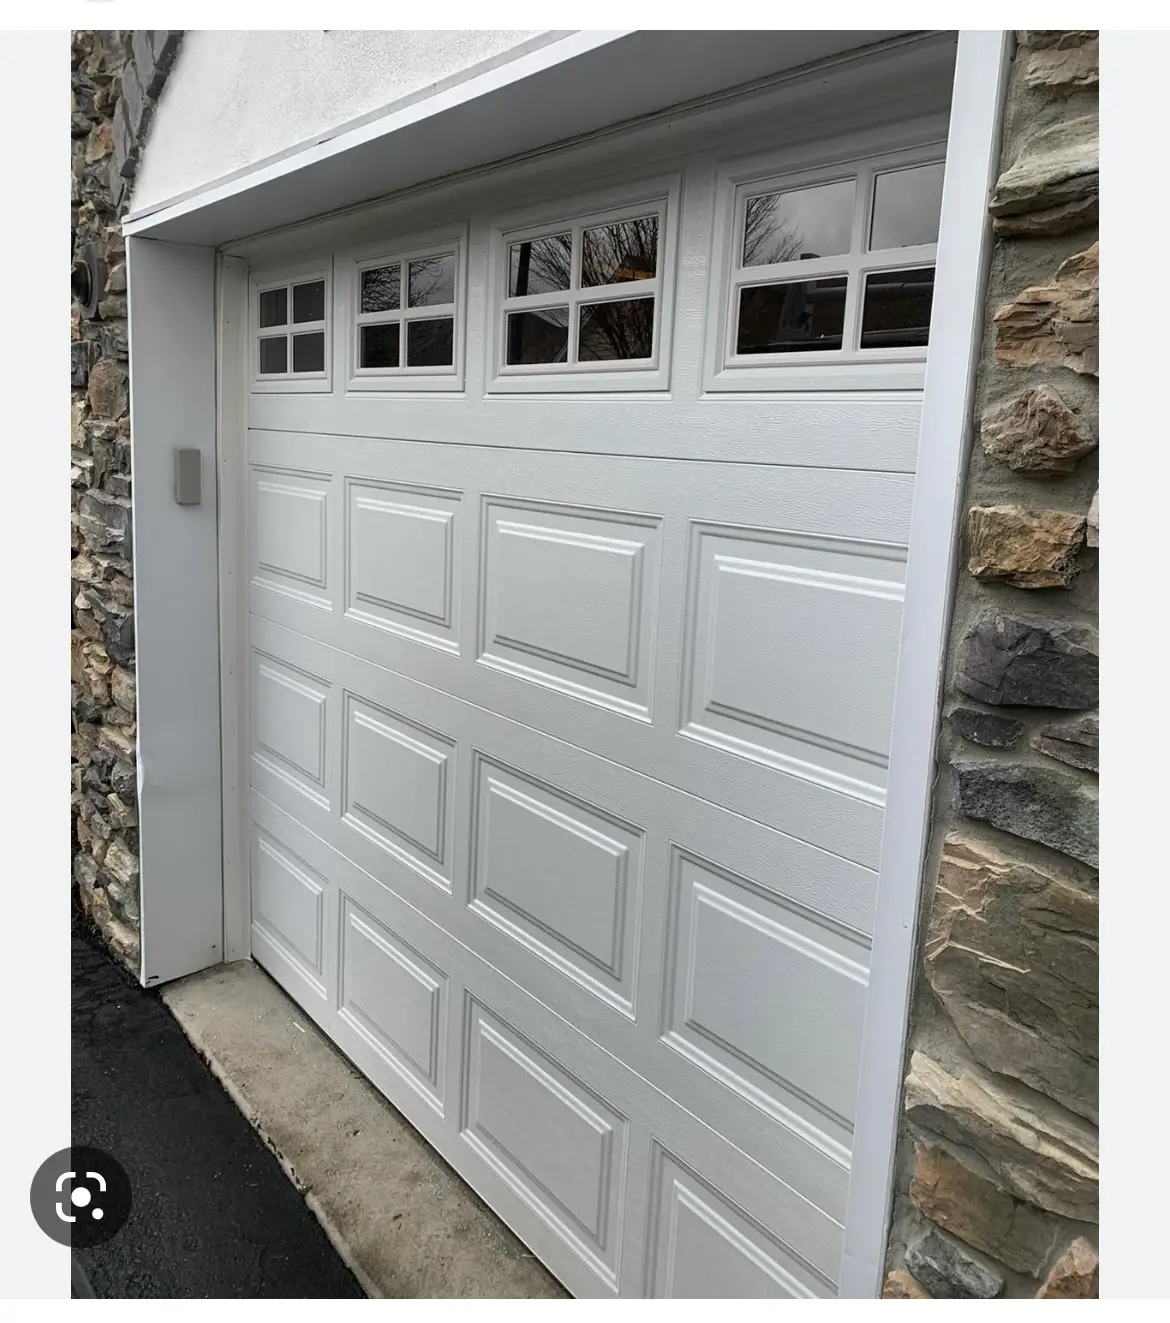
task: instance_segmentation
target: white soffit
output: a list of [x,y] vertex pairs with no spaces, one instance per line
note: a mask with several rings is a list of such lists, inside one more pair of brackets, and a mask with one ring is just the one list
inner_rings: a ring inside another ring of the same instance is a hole
[[792,70],[907,34],[900,31],[778,31],[677,31],[577,32],[424,98],[413,100],[356,126],[183,197],[127,216],[124,232],[178,243],[217,245],[367,201],[421,183],[537,149],[753,81]]

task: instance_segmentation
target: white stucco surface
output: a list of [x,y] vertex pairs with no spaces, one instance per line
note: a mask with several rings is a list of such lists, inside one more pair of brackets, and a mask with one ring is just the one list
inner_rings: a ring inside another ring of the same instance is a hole
[[392,31],[194,31],[188,31],[157,108],[133,194],[134,211],[175,197],[305,143],[444,82],[452,81],[486,64],[496,64],[558,35],[537,30]]

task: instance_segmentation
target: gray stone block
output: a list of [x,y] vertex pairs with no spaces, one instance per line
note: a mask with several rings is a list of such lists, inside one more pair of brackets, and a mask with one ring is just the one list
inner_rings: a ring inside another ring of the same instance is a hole
[[1099,772],[1099,717],[1093,712],[1067,722],[1055,723],[1042,729],[1032,740],[1032,746],[1048,756],[1075,767],[1095,772]]
[[1081,779],[1055,769],[1014,762],[958,762],[954,766],[959,788],[959,809],[965,816],[986,822],[1013,835],[1045,845],[1095,868],[1099,866],[1099,800],[1097,790]]
[[1006,1283],[1002,1275],[985,1266],[954,1241],[933,1229],[908,1251],[905,1267],[938,1299],[992,1299],[1002,1294]]
[[958,650],[955,685],[960,692],[989,704],[1074,709],[1094,709],[1098,703],[1099,648],[1097,631],[1090,626],[1038,617],[1000,615],[979,621],[968,631]]
[[988,713],[969,708],[957,708],[949,715],[952,728],[964,739],[981,746],[1008,749],[1015,747],[1024,729],[1024,722],[1000,713]]

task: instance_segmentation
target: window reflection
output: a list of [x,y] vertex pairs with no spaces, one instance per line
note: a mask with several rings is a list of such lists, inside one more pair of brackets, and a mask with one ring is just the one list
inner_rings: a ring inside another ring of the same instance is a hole
[[452,254],[410,260],[408,271],[408,307],[416,307],[449,304],[454,301],[455,258]]
[[657,272],[658,216],[652,215],[586,229],[582,235],[581,287],[593,287],[655,278]]
[[407,323],[407,365],[413,367],[427,367],[450,366],[453,362],[453,339],[454,321],[450,318],[429,320],[415,320]]
[[361,313],[370,313],[399,310],[401,301],[401,266],[397,264],[364,270],[361,274],[361,286],[360,309]]
[[552,364],[565,362],[567,357],[569,313],[567,306],[509,313],[507,319],[507,364]]
[[850,250],[855,198],[855,181],[847,180],[803,189],[749,198],[746,205],[743,262],[745,266],[771,264],[846,254]]
[[927,165],[878,174],[875,179],[873,212],[869,246],[872,251],[937,243],[944,168],[942,161]]
[[644,298],[581,305],[579,313],[578,360],[583,361],[649,359],[653,353],[654,298]]
[[746,288],[741,292],[736,347],[737,354],[775,353],[841,349],[843,343],[844,315],[847,281],[843,276]]
[[571,281],[572,238],[569,232],[530,240],[511,245],[508,293],[511,298],[569,289]]
[[902,271],[870,273],[866,278],[860,344],[861,348],[916,347],[927,345],[934,284],[934,268],[928,267]]

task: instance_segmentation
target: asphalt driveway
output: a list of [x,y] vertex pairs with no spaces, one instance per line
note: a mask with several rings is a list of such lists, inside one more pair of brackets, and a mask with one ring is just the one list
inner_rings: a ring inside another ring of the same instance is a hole
[[104,1298],[363,1298],[363,1291],[280,1166],[189,1042],[155,992],[143,990],[83,933],[74,931],[72,955],[72,1144],[97,1147],[117,1159],[130,1175],[133,1207],[126,1225],[107,1244],[74,1252],[74,1296]]

